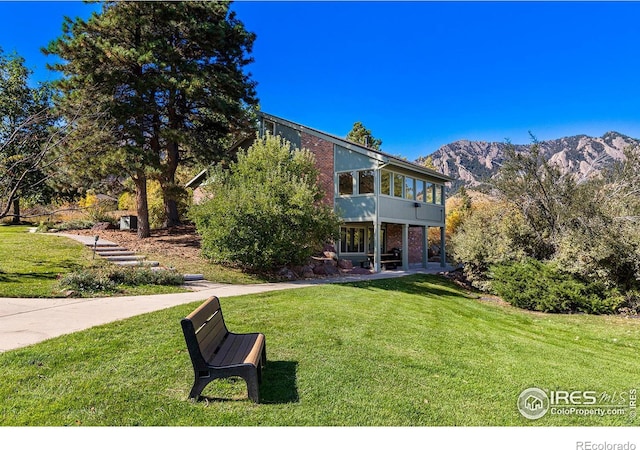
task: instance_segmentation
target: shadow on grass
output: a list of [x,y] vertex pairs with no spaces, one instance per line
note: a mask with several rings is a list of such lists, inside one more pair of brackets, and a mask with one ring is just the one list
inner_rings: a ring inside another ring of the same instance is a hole
[[[268,361],[262,372],[263,377],[260,386],[260,403],[265,404],[278,404],[297,403],[299,399],[297,388],[297,377],[296,375],[298,362],[294,361]],[[202,395],[200,399],[209,402],[228,402],[239,401],[236,399],[228,398],[224,398]],[[232,382],[238,382],[245,383],[240,377],[231,377]]]
[[298,361],[268,361],[263,371],[263,376],[260,395],[261,403],[274,404],[297,403],[299,399],[297,388],[297,371]]
[[447,297],[455,296],[467,298],[474,298],[475,294],[464,290],[449,280],[439,275],[413,275],[405,277],[366,281],[346,284],[350,286],[361,289],[379,289],[405,293],[415,295],[425,295]]

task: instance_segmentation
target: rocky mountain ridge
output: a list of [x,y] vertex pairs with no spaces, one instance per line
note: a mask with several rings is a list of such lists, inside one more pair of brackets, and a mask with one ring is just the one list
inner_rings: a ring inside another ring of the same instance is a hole
[[[592,137],[585,135],[579,135],[538,142],[542,153],[550,162],[556,164],[566,173],[571,172],[580,177],[587,177],[596,174],[605,166],[621,159],[625,148],[640,146],[640,139],[633,138],[611,130],[600,137]],[[429,160],[437,170],[455,179],[450,185],[450,192],[456,192],[461,186],[477,188],[496,175],[505,157],[505,149],[511,144],[505,143],[461,140],[440,147],[437,151],[424,157],[418,158],[417,163],[422,164]],[[516,151],[521,152],[528,151],[532,145],[514,145]]]

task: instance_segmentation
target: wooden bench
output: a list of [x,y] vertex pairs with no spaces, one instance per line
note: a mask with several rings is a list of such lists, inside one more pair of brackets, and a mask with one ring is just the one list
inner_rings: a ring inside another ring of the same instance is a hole
[[203,389],[212,381],[216,379],[237,376],[242,378],[246,381],[249,398],[255,402],[259,403],[259,385],[262,379],[262,369],[266,363],[266,343],[265,336],[261,333],[237,334],[229,332],[225,324],[218,298],[214,296],[208,299],[200,306],[181,321],[182,329],[193,366],[195,381],[188,397],[198,400]]
[[391,265],[393,269],[397,268],[398,265],[402,265],[402,261],[400,260],[382,260],[381,262],[381,266],[384,268],[388,268],[385,266]]

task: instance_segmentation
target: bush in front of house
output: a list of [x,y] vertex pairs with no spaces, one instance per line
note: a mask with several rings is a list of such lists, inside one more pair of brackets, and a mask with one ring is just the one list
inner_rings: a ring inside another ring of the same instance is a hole
[[313,154],[306,150],[293,149],[290,143],[278,136],[267,135],[263,139],[258,138],[248,150],[239,152],[237,162],[231,164],[228,169],[214,169],[207,185],[211,199],[191,208],[190,215],[202,237],[202,253],[214,262],[231,264],[254,270],[270,270],[289,265],[302,265],[316,251],[321,250],[324,243],[338,238],[340,220],[330,207],[321,203],[324,194],[317,185],[318,174]]
[[559,270],[556,264],[527,258],[527,261],[493,266],[490,273],[492,290],[506,301],[517,307],[530,310],[555,313],[574,313],[607,314],[615,313],[625,303],[625,298],[613,289],[607,289],[603,283],[597,282],[587,283]]
[[125,267],[114,265],[106,265],[81,270],[69,273],[63,276],[59,282],[60,289],[72,291],[77,294],[109,293],[118,292],[120,286],[164,285],[165,286],[178,286],[184,283],[184,276],[172,270],[155,270],[145,267]]

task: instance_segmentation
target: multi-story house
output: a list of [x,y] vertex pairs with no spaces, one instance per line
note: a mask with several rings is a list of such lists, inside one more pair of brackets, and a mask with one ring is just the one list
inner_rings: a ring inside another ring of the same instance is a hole
[[338,257],[379,271],[388,266],[400,265],[404,268],[415,266],[427,267],[429,255],[428,228],[437,227],[440,233],[440,265],[446,266],[445,229],[445,184],[452,180],[441,173],[351,141],[265,113],[259,112],[259,135],[267,133],[281,136],[297,148],[306,148],[314,154],[319,172],[319,183],[325,194],[323,201],[333,207],[343,220],[340,232],[340,241],[334,244]]

